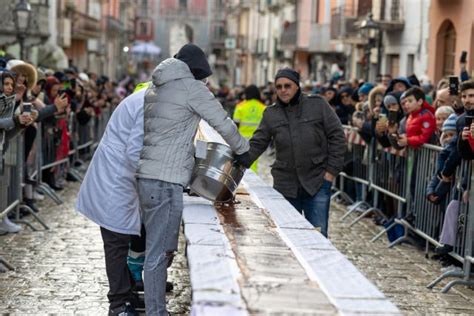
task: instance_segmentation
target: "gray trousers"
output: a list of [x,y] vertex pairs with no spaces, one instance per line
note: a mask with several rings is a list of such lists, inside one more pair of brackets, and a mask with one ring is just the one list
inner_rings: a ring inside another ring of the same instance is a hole
[[454,246],[455,244],[457,234],[458,222],[458,216],[460,204],[459,200],[451,200],[446,209],[442,230],[440,236],[440,243],[446,245]]
[[183,208],[183,189],[180,185],[158,180],[144,179],[138,178],[138,191],[140,206],[141,219],[146,231],[146,252],[144,266],[144,284],[146,312],[147,316],[162,315],[168,315],[166,308],[166,292],[167,268],[173,257],[174,253],[177,249],[178,243],[179,230]]

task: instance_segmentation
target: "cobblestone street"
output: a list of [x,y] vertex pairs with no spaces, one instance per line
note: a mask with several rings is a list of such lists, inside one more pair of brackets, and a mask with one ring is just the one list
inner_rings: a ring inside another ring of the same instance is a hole
[[[65,200],[64,204],[57,206],[53,204],[46,198],[44,203],[39,204],[41,211],[40,213],[52,230],[33,232],[26,227],[18,234],[10,234],[0,237],[0,254],[14,266],[16,270],[0,274],[0,314],[34,315],[49,314],[68,315],[72,314],[87,315],[106,315],[108,310],[107,293],[108,287],[105,268],[102,239],[97,225],[74,212],[75,197],[79,188],[78,184],[70,184],[60,195]],[[189,312],[191,296],[186,258],[184,256],[184,240],[181,234],[179,253],[175,258],[172,266],[169,270],[169,278],[174,284],[174,291],[169,297],[168,311],[176,315],[185,315]]]
[[[40,204],[42,216],[50,226],[52,230],[33,232],[27,228],[18,234],[11,234],[0,237],[1,248],[0,253],[16,267],[15,271],[0,274],[0,296],[2,300],[0,313],[23,314],[106,314],[108,306],[106,295],[107,283],[105,272],[101,237],[97,226],[72,210],[79,184],[69,184],[68,188],[60,194],[66,202],[59,206],[54,205],[47,199]],[[374,243],[370,242],[371,237],[380,229],[367,219],[348,229],[349,221],[341,222],[340,218],[345,212],[341,206],[334,204],[331,211],[330,232],[330,239],[337,249],[347,256],[355,266],[404,312],[408,315],[425,314],[442,314],[446,315],[459,314],[470,315],[474,314],[474,290],[461,286],[453,288],[448,294],[441,294],[440,290],[446,281],[432,290],[427,289],[426,285],[440,274],[442,266],[438,261],[425,258],[424,252],[409,245],[398,246],[388,250],[385,235]],[[175,287],[174,292],[169,297],[169,309],[173,314],[184,315],[189,313],[191,298],[191,291],[186,259],[184,255],[184,240],[181,234],[179,253],[169,272],[169,276]],[[264,180],[271,182],[268,170],[271,160],[266,154],[260,162]]]

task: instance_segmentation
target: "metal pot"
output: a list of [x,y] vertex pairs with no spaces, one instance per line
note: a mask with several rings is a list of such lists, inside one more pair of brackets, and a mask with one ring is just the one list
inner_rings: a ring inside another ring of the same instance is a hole
[[190,189],[202,197],[212,201],[225,202],[231,201],[245,172],[245,168],[239,165],[233,165],[233,153],[229,146],[220,143],[210,142],[207,145],[207,154],[205,159],[196,158],[196,160],[190,183]]

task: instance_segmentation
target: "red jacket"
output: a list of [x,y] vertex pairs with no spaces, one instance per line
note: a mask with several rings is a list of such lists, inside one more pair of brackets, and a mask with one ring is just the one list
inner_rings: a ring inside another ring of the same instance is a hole
[[474,138],[470,135],[469,135],[468,139],[471,149],[472,152],[474,152]]
[[414,112],[410,113],[407,119],[406,130],[408,146],[415,148],[419,147],[426,143],[429,143],[436,129],[436,122],[434,114],[434,109],[429,104],[425,102],[422,107],[418,110]]

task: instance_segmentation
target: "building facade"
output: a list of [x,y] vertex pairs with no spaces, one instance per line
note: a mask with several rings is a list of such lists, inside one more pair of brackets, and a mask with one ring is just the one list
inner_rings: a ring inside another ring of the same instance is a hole
[[228,62],[229,73],[232,85],[245,85],[254,84],[262,86],[273,80],[276,69],[286,66],[292,66],[292,52],[288,49],[286,54],[281,44],[281,35],[286,21],[294,19],[295,6],[291,1],[283,0],[240,1],[236,0],[230,0],[227,7],[227,41],[232,44],[226,46],[226,54]]
[[[38,0],[30,1],[31,9],[29,27],[25,37],[24,58],[36,65],[59,70],[72,66],[76,67],[81,71],[90,71],[106,75],[115,79],[119,78],[127,73],[127,57],[124,53],[123,48],[132,42],[134,37],[135,1],[117,0]],[[13,14],[16,1],[1,1],[0,5],[5,8],[0,15],[0,46],[15,58],[20,58],[17,31],[14,24]]]
[[158,0],[153,2],[154,6],[155,32],[154,37],[155,42],[161,49],[161,60],[170,57],[177,53],[180,47],[187,43],[193,43],[201,47],[208,55],[210,52],[210,20],[209,11],[211,7],[209,0]]
[[427,75],[428,69],[428,47],[427,45],[429,37],[429,10],[431,0],[424,0],[384,1],[378,0],[374,1],[373,12],[381,26],[381,31],[383,32],[381,49],[382,57],[381,73],[388,73],[394,76],[407,76],[415,74],[419,77],[423,77]]
[[[23,57],[25,59],[36,63],[38,51],[38,46],[45,44],[50,39],[49,24],[49,12],[55,8],[51,3],[55,0],[50,1],[46,0],[38,0],[31,4],[31,10],[29,24],[25,35]],[[0,5],[2,9],[0,12],[0,49],[5,52],[17,58],[20,58],[20,49],[19,40],[14,18],[14,11],[17,1],[12,1],[0,0]]]
[[474,65],[474,1],[468,0],[432,0],[429,13],[430,25],[428,46],[430,54],[428,56],[428,75],[435,82],[446,76],[459,74],[460,70],[460,64],[459,62],[462,51],[467,51],[467,69],[472,69]]

